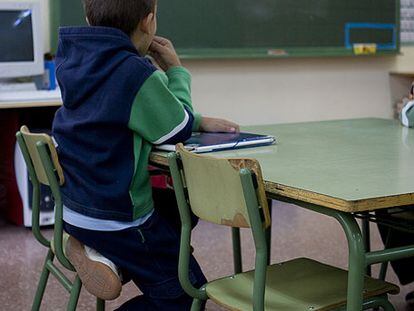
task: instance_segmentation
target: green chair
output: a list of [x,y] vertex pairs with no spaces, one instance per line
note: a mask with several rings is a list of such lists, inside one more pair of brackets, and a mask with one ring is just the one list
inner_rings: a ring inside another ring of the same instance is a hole
[[[60,264],[68,270],[76,273],[74,268],[65,255],[65,246],[68,236],[63,230],[63,207],[60,192],[60,186],[64,184],[64,177],[62,169],[59,163],[57,153],[51,137],[45,134],[32,134],[26,126],[22,126],[16,137],[28,169],[30,179],[33,186],[32,213],[32,231],[37,240],[44,246],[48,248],[48,251],[32,306],[32,310],[39,310],[50,272],[70,294],[67,310],[76,310],[78,300],[82,285],[80,278],[76,274],[73,282],[69,280],[58,266],[54,262],[55,256]],[[55,215],[54,234],[51,240],[46,239],[40,229],[39,223],[40,205],[40,185],[42,184],[50,187],[55,203]],[[97,299],[97,310],[105,310],[105,304],[104,300]]]
[[[267,261],[268,248],[266,243],[265,232],[271,223],[260,166],[255,159],[222,159],[188,153],[180,143],[176,153],[171,153],[168,157],[182,223],[179,268],[179,279],[185,291],[194,298],[192,310],[200,310],[204,302],[209,299],[222,306],[231,310],[276,310],[289,311],[320,310],[343,310],[346,304],[348,275],[346,271],[310,259],[300,258],[277,264],[268,266]],[[190,210],[201,219],[217,224],[238,228],[250,228],[253,235],[256,252],[255,270],[239,273],[208,282],[201,288],[194,288],[189,279],[189,265],[191,230]],[[392,284],[366,277],[364,288],[364,309],[381,306],[384,310],[395,310],[388,300],[388,293],[397,294],[400,288]]]

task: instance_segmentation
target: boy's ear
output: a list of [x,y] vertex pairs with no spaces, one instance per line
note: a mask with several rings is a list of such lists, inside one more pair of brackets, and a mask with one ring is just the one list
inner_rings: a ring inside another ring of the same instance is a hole
[[155,17],[154,13],[149,13],[145,18],[141,20],[139,24],[139,28],[143,33],[147,34],[151,32],[151,29],[153,20]]

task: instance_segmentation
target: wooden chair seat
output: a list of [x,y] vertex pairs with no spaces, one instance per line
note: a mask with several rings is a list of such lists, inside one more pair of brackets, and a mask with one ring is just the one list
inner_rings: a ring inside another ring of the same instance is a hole
[[[63,231],[62,240],[62,249],[65,256],[66,256],[66,245],[68,240],[70,236],[68,233],[64,232]],[[55,247],[54,237],[52,237],[51,242],[51,249],[54,254],[56,254]]]
[[[265,310],[298,311],[333,310],[345,305],[347,296],[347,271],[337,268],[306,258],[300,258],[267,267],[267,275],[265,295]],[[208,297],[218,304],[232,310],[244,310],[249,311],[253,310],[252,298],[254,279],[254,270],[212,281],[206,285],[206,290]],[[384,294],[398,294],[399,290],[398,286],[368,277],[366,277],[364,288],[364,299]]]

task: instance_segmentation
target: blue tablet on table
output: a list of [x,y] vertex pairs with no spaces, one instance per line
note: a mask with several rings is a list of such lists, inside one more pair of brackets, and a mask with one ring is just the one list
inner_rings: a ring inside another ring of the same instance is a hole
[[[184,143],[185,148],[190,151],[197,153],[201,153],[217,151],[236,149],[250,147],[255,147],[269,145],[276,143],[276,138],[273,136],[242,132],[238,133],[216,133],[194,132],[191,138]],[[175,146],[173,145],[164,144],[162,145],[155,146],[156,149],[166,151],[175,151]]]

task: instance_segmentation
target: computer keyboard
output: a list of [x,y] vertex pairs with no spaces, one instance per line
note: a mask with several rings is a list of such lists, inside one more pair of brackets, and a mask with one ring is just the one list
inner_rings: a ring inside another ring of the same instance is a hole
[[0,92],[6,92],[25,91],[35,91],[37,90],[36,85],[34,82],[18,82],[14,83],[8,82],[0,82]]
[[0,102],[26,102],[49,101],[61,101],[61,94],[59,89],[54,90],[41,90],[19,91],[14,91],[0,92]]

